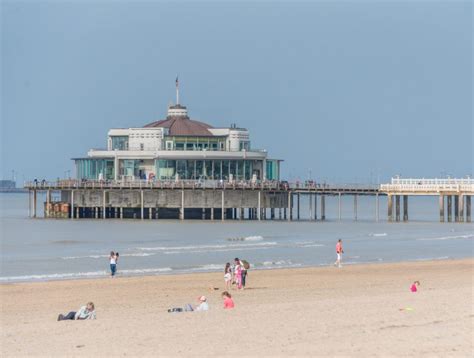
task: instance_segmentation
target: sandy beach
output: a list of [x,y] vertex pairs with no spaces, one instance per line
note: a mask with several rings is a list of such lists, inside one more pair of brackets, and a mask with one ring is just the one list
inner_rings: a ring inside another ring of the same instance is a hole
[[[329,356],[468,356],[473,354],[473,259],[346,266],[341,269],[332,267],[257,271],[249,271],[248,290],[232,292],[236,306],[234,310],[223,310],[221,296],[224,286],[222,273],[87,280],[8,284],[1,285],[1,356],[42,355],[69,356],[73,355],[130,356]],[[96,303],[97,320],[56,322],[57,315],[77,309],[88,301]],[[196,302],[196,298],[203,294],[209,297],[210,312],[168,313],[168,308]],[[422,285],[417,293],[409,292],[410,284],[417,279]]]

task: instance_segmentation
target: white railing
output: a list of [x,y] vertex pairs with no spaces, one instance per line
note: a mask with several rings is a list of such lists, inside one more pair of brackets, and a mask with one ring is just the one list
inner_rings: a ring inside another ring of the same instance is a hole
[[474,193],[474,179],[468,178],[463,178],[461,179],[457,178],[437,179],[439,178],[431,179],[417,179],[409,178],[411,179],[392,178],[391,183],[389,184],[383,184],[379,187],[381,192],[418,193],[429,193],[433,194],[447,192],[456,192],[468,194]]

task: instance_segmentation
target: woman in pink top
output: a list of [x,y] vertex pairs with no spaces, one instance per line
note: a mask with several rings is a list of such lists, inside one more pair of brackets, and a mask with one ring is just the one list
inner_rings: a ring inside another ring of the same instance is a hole
[[239,264],[241,263],[237,263],[234,270],[234,278],[235,284],[236,284],[238,289],[241,289],[242,287],[242,266]]
[[230,309],[234,308],[234,303],[230,294],[226,291],[225,290],[222,294],[222,296],[224,300],[224,309]]

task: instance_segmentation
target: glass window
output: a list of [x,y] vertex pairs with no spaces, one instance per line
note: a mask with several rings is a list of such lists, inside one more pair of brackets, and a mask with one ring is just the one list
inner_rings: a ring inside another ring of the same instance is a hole
[[113,136],[111,137],[112,141],[112,150],[128,150],[128,136]]

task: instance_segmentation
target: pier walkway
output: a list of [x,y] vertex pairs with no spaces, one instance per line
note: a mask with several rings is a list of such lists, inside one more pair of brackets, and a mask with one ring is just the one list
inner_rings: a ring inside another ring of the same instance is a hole
[[[401,221],[400,198],[403,198],[403,221],[408,221],[408,195],[439,196],[440,221],[445,222],[445,211],[449,223],[453,218],[454,207],[454,222],[471,222],[471,197],[474,193],[474,179],[407,179],[393,178],[389,184],[335,184],[307,182],[263,181],[177,180],[111,180],[83,180],[33,181],[25,184],[25,188],[29,190],[30,216],[37,217],[37,192],[46,192],[45,217],[66,218],[129,218],[152,219],[165,218],[223,220],[231,219],[268,220],[301,220],[301,197],[307,199],[310,220],[326,220],[326,197],[336,197],[338,201],[338,213],[337,218],[341,221],[341,200],[343,196],[352,196],[354,201],[354,220],[357,220],[358,196],[373,196],[375,200],[374,220],[379,221],[379,196],[387,196],[387,221]],[[52,192],[60,193],[60,200],[52,202]]]

